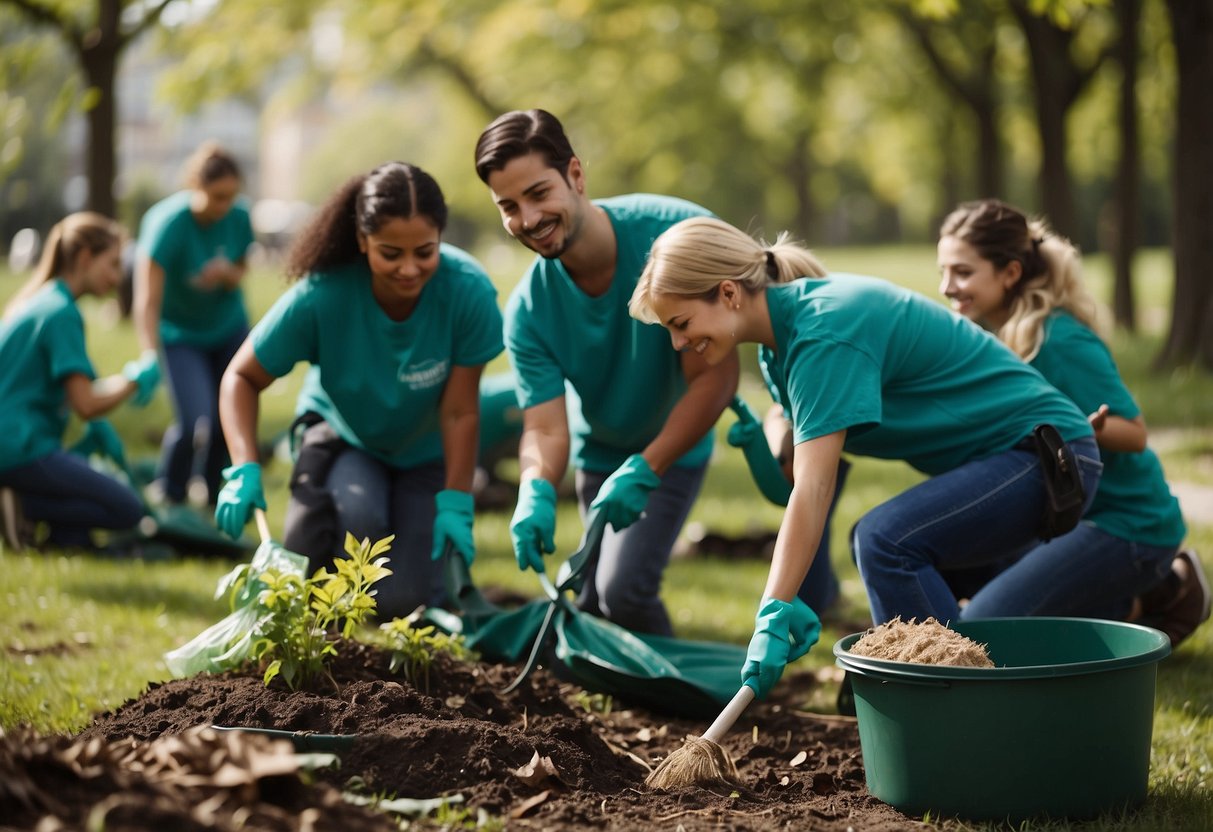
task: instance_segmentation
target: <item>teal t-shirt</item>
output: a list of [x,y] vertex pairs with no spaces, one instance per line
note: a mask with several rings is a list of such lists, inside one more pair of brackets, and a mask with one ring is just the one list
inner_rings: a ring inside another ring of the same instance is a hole
[[164,270],[164,285],[159,334],[164,344],[182,344],[206,348],[222,344],[248,325],[242,290],[224,288],[200,289],[196,281],[206,263],[217,256],[234,262],[243,261],[254,239],[247,197],[240,197],[224,217],[209,225],[200,225],[189,209],[191,191],[180,191],[155,204],[142,218],[138,242],[138,252],[148,256]]
[[[1169,490],[1160,461],[1149,448],[1139,452],[1120,452],[1101,450],[1104,469],[1094,501],[1084,518],[1108,533],[1127,540],[1163,547],[1178,546],[1187,532],[1178,501]],[[1040,350],[1030,363],[1051,383],[1066,395],[1085,413],[1092,413],[1106,403],[1112,415],[1131,420],[1140,414],[1140,409],[1124,385],[1109,350],[1097,335],[1067,312],[1055,311],[1044,322],[1044,340]]]
[[325,273],[311,275],[291,287],[254,327],[251,336],[256,358],[274,376],[286,375],[298,361],[311,363],[297,402],[297,413],[312,411],[323,417],[345,441],[396,467],[404,468],[441,460],[443,452],[438,415],[440,398],[453,366],[478,366],[490,361],[503,350],[501,316],[496,301],[496,290],[478,262],[458,248],[442,244],[439,267],[423,289],[413,313],[404,321],[392,321],[376,302],[371,291],[371,276],[365,260]]
[[26,464],[60,449],[70,414],[63,383],[67,376],[78,372],[93,380],[97,376],[86,352],[83,318],[69,289],[61,279],[50,281],[10,316],[0,321],[0,470]]
[[763,357],[792,415],[796,443],[846,429],[845,451],[859,455],[902,460],[930,476],[946,472],[965,463],[1011,449],[1041,423],[1052,423],[1067,441],[1094,434],[1083,412],[994,336],[925,297],[877,278],[835,273],[825,279],[801,279],[766,289],[776,348]]
[[[711,214],[695,204],[675,198],[644,194],[633,194],[594,201],[607,212],[615,233],[617,248],[616,268],[608,291],[592,298],[575,285],[560,260],[537,258],[509,298],[505,314],[505,341],[518,383],[518,401],[525,409],[567,394],[573,464],[580,469],[599,472],[613,471],[630,455],[639,452],[660,432],[670,412],[687,389],[680,359],[663,328],[646,325],[630,317],[627,306],[656,236],[683,219]],[[713,437],[710,431],[675,464],[687,466],[703,464],[710,456]]]

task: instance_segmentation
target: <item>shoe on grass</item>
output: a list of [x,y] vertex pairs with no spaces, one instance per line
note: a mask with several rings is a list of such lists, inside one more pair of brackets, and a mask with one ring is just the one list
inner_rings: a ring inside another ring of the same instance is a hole
[[[1141,618],[1138,623],[1158,629],[1167,635],[1173,648],[1177,646],[1196,630],[1199,625],[1210,618],[1213,596],[1202,562],[1194,550],[1182,550],[1176,555],[1172,571],[1182,572],[1181,584],[1174,601],[1161,610]],[[1182,562],[1181,570],[1175,568]]]

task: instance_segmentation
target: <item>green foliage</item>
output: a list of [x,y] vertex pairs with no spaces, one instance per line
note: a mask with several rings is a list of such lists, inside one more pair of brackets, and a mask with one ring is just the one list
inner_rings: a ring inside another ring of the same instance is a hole
[[613,697],[607,694],[593,693],[584,690],[580,690],[571,697],[572,702],[588,713],[608,716],[613,709]]
[[445,653],[458,660],[468,660],[472,656],[462,636],[441,633],[433,626],[415,627],[407,618],[398,618],[380,625],[381,636],[380,643],[391,651],[390,671],[394,673],[401,672],[416,688],[429,692],[429,672],[435,657],[439,653]]
[[260,579],[266,586],[259,599],[268,611],[258,624],[259,636],[253,645],[252,658],[264,666],[264,681],[267,685],[279,675],[290,689],[304,688],[323,675],[336,687],[327,670],[328,658],[337,654],[336,638],[348,639],[374,613],[376,606],[371,586],[392,572],[384,566],[388,559],[382,556],[390,547],[394,534],[371,545],[369,539],[359,541],[347,532],[344,548],[348,557],[334,559],[336,573],[320,569],[308,580],[273,569],[262,573]]
[[506,828],[503,819],[490,815],[482,808],[473,809],[461,804],[444,803],[433,813],[432,820],[441,830],[484,830],[488,832],[497,832]]

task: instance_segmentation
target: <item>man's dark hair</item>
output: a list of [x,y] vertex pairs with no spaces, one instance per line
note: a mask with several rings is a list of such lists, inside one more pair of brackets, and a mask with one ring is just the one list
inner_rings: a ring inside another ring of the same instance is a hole
[[487,184],[490,173],[501,170],[513,159],[536,153],[541,154],[549,167],[557,170],[566,181],[569,164],[575,155],[559,119],[541,108],[523,111],[511,111],[496,118],[482,133],[476,145],[475,162],[477,174]]

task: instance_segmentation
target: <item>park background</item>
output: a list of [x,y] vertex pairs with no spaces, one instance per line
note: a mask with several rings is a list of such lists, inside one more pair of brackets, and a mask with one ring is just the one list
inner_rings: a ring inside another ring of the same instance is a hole
[[[11,267],[0,270],[0,301],[21,283],[30,228],[42,236],[64,212],[89,206],[119,216],[133,233],[148,205],[180,187],[180,163],[202,139],[217,138],[245,165],[260,241],[248,287],[251,313],[259,317],[284,287],[277,259],[309,209],[346,178],[391,158],[419,163],[441,182],[453,214],[447,237],[483,261],[504,299],[529,258],[506,235],[471,162],[482,126],[503,110],[540,106],[560,115],[586,168],[592,197],[646,190],[694,199],[742,228],[770,237],[785,229],[816,249],[830,268],[878,275],[937,298],[933,235],[942,216],[959,200],[996,195],[1047,218],[1082,247],[1092,288],[1108,306],[1113,350],[1189,517],[1189,543],[1213,560],[1213,62],[1213,4],[1205,0],[974,0],[798,0],[643,2],[636,0],[421,0],[413,2],[322,0],[0,0],[0,247]],[[116,561],[36,553],[2,556],[8,584],[0,599],[0,725],[72,731],[168,674],[159,657],[223,614],[210,589],[231,562],[186,557],[166,562]],[[1160,666],[1149,805],[1138,817],[1108,820],[1111,829],[1213,828],[1213,629],[1206,626]],[[663,591],[680,636],[746,642],[766,563],[711,557],[675,561]],[[847,554],[845,532],[861,513],[919,478],[903,464],[860,460],[846,487],[835,526],[834,561],[844,578],[845,608],[805,662],[821,673],[807,706],[832,709],[831,643],[866,618],[866,601]],[[692,522],[732,536],[775,529],[781,514],[752,488],[739,454],[721,441]],[[533,594],[539,589],[512,565],[505,511],[477,518],[477,580]],[[132,331],[114,302],[84,301],[91,351],[100,372],[116,371],[137,351]],[[171,412],[162,392],[147,412],[121,408],[112,415],[133,456],[150,456]],[[269,438],[289,423],[299,372],[270,389],[261,431]],[[276,462],[267,471],[272,526],[280,528],[288,465]],[[557,551],[572,551],[581,530],[573,507],[561,507]],[[765,394],[751,373],[741,391],[760,407]]]

